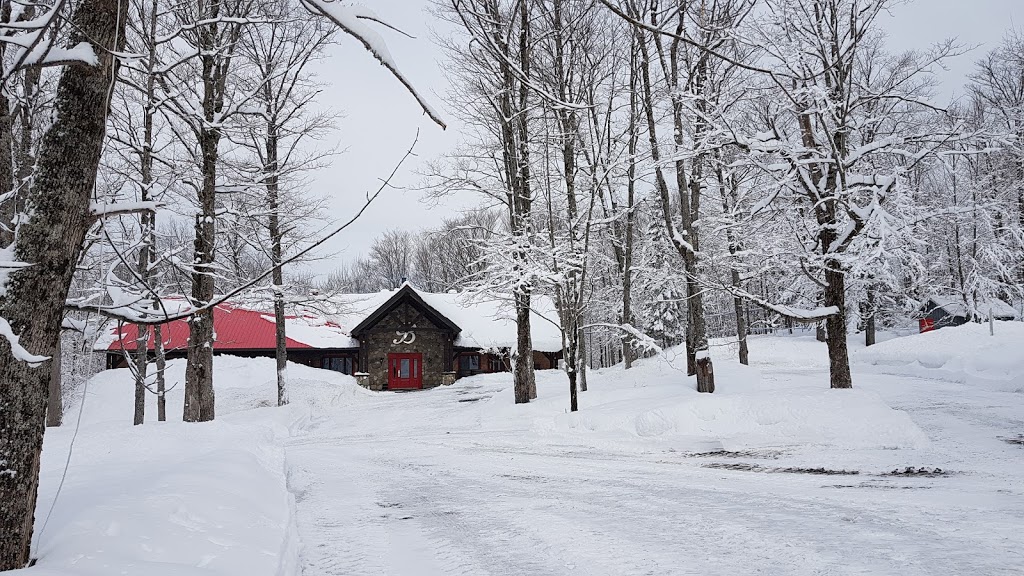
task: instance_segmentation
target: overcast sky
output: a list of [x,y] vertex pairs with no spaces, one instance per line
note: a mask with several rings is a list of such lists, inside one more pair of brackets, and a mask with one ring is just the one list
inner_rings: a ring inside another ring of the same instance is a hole
[[[472,197],[454,198],[442,205],[432,205],[413,189],[420,181],[415,172],[422,162],[446,153],[459,141],[459,127],[447,112],[446,92],[447,86],[441,54],[434,41],[435,34],[446,34],[428,10],[431,0],[381,0],[365,3],[386,20],[416,38],[412,39],[382,31],[400,68],[452,124],[445,132],[424,117],[416,103],[389,74],[358,45],[346,36],[316,68],[326,86],[323,102],[343,114],[336,133],[322,144],[337,147],[345,152],[315,176],[312,193],[328,198],[328,216],[339,221],[347,219],[366,197],[393,168],[420,130],[416,157],[405,165],[394,183],[401,188],[386,190],[356,223],[328,245],[334,256],[313,265],[314,271],[324,275],[340,263],[365,254],[375,235],[388,228],[417,229],[436,225],[444,218],[474,203]],[[940,72],[942,101],[958,96],[975,60],[999,43],[1004,34],[1024,18],[1024,0],[919,0],[897,4],[883,21],[891,51],[920,49],[953,36],[974,51],[946,62],[949,70]]]

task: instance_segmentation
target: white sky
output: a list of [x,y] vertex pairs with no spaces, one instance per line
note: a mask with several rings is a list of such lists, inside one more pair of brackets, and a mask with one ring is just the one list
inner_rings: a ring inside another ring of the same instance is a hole
[[[346,36],[326,60],[318,65],[317,72],[327,85],[322,102],[343,114],[338,131],[322,143],[345,150],[330,166],[318,172],[313,183],[313,193],[328,198],[328,216],[337,221],[346,220],[360,204],[368,191],[377,189],[380,180],[390,172],[421,129],[415,157],[405,164],[394,183],[405,189],[387,189],[354,225],[331,242],[328,249],[334,256],[311,265],[317,274],[325,274],[341,263],[366,253],[375,235],[388,228],[417,229],[436,225],[445,217],[475,203],[473,197],[455,198],[441,206],[429,204],[413,188],[420,182],[415,170],[424,162],[450,150],[459,141],[459,129],[448,111],[444,96],[447,88],[440,51],[433,38],[437,27],[442,25],[427,10],[431,0],[379,0],[365,3],[383,18],[416,38],[411,39],[386,31],[382,31],[400,68],[451,124],[445,132],[426,119],[411,96],[356,43]],[[1024,20],[1024,0],[919,0],[897,4],[884,22],[891,51],[921,49],[952,36],[975,50],[947,62],[948,70],[940,73],[942,101],[957,96],[975,60],[998,44],[1006,31]]]

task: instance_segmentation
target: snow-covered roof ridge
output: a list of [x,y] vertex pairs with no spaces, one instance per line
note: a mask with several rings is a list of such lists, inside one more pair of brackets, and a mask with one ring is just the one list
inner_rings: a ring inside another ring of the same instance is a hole
[[[398,290],[386,290],[374,293],[333,295],[330,299],[337,312],[329,314],[305,311],[286,316],[286,337],[298,346],[321,349],[350,349],[359,347],[359,340],[351,336],[354,330],[386,306],[403,290],[410,292],[454,326],[458,334],[454,343],[456,347],[484,349],[514,348],[516,344],[515,310],[510,300],[466,292],[433,293],[421,290],[406,281]],[[217,328],[222,348],[228,340],[237,348],[246,342],[259,340],[259,347],[270,346],[266,341],[273,332],[265,328],[263,322],[272,327],[274,315],[258,302],[248,300],[244,302],[224,302],[215,308],[215,324],[231,321],[234,328],[222,325]],[[548,296],[534,295],[532,299],[531,332],[534,349],[543,352],[556,352],[562,350],[562,345],[557,313],[553,302]],[[134,349],[135,328],[126,324],[120,332],[115,327],[98,340],[94,350],[120,349],[122,341],[126,348]],[[186,322],[178,319],[164,336],[173,341],[172,335],[182,342],[188,337]]]
[[[451,292],[439,293],[424,291],[406,280],[398,289],[366,294],[341,294],[332,298],[343,312],[331,318],[350,333],[404,289],[413,292],[426,304],[461,329],[454,346],[483,349],[514,348],[516,341],[515,311],[510,300],[469,292]],[[557,313],[553,302],[548,296],[534,295],[532,299],[531,333],[535,350],[547,352],[561,351],[562,345]]]

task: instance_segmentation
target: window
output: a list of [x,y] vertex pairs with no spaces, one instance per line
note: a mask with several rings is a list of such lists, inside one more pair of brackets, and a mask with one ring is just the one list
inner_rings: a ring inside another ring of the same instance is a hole
[[471,354],[469,355],[461,355],[459,359],[459,372],[463,374],[471,374],[480,371],[480,356],[477,354]]
[[506,371],[505,365],[501,357],[496,355],[492,355],[489,362],[490,366],[490,372],[502,372]]
[[350,356],[333,356],[331,357],[322,357],[321,368],[336,371],[349,375],[354,374],[354,359]]

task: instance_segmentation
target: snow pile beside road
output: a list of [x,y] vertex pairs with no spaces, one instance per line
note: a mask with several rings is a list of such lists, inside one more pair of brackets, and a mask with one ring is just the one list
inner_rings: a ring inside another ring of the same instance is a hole
[[995,322],[995,336],[990,335],[988,324],[967,324],[894,339],[851,353],[851,361],[860,366],[882,373],[913,376],[988,387],[1007,391],[1024,392],[1024,322]]
[[[272,442],[275,432],[269,427],[214,422],[202,424],[168,423],[133,427],[129,424],[83,428],[77,439],[66,482],[44,532],[37,534],[37,567],[25,571],[27,576],[39,570],[70,576],[124,574],[181,576],[219,574],[275,575],[293,573],[299,551],[292,514],[294,505],[286,486],[283,450]],[[43,457],[42,483],[37,511],[37,532],[50,508],[60,478],[72,428],[47,431]]]
[[913,448],[927,445],[927,438],[906,414],[892,409],[873,393],[858,390],[844,391],[823,390],[802,392],[698,395],[690,394],[668,405],[652,408],[639,403],[633,410],[622,411],[620,406],[613,412],[598,407],[561,419],[566,427],[597,431],[625,430],[640,437],[660,437],[697,443],[718,442],[723,450],[739,450],[804,445],[817,445],[851,449],[872,448]]
[[915,448],[927,445],[928,439],[906,413],[891,409],[877,394],[864,390],[829,390],[826,382],[814,387],[764,381],[759,371],[721,357],[715,363],[718,388],[715,394],[697,394],[692,377],[687,377],[681,369],[685,360],[669,351],[671,362],[661,358],[647,359],[630,371],[615,368],[593,372],[591,390],[582,396],[581,412],[573,414],[560,414],[547,421],[540,419],[539,424],[550,431],[577,434],[581,431],[610,439],[630,437],[666,442],[683,449],[740,450],[813,445],[844,449],[872,449]]
[[[288,489],[282,440],[306,424],[320,412],[373,394],[357,386],[351,376],[289,364],[291,405],[283,408],[260,408],[277,404],[274,359],[219,356],[214,360],[217,420],[206,423],[182,423],[183,385],[179,384],[168,393],[167,422],[156,422],[155,396],[147,393],[146,424],[132,426],[134,384],[128,369],[104,371],[90,381],[67,478],[44,531],[39,531],[53,503],[74,431],[78,407],[71,408],[62,427],[46,429],[40,492],[36,515],[36,567],[23,571],[27,575],[75,576],[121,574],[190,576],[212,574],[286,576],[298,573],[298,540],[294,517],[294,500]],[[167,366],[167,387],[184,381],[184,360],[173,360]]]
[[[214,357],[216,408],[217,417],[264,407],[277,407],[276,363],[273,358],[246,358],[224,355]],[[357,385],[352,377],[336,372],[312,368],[301,364],[288,363],[289,401],[305,409],[321,409],[339,402],[372,396],[373,393]],[[134,383],[129,369],[106,370],[96,375],[89,383],[83,422],[93,424],[104,422],[124,422],[131,423],[134,403]],[[180,420],[182,416],[186,359],[168,360],[165,371],[168,420]],[[156,395],[149,392],[146,396],[146,422],[155,421],[157,416]],[[76,406],[70,409],[69,418],[77,412]]]

